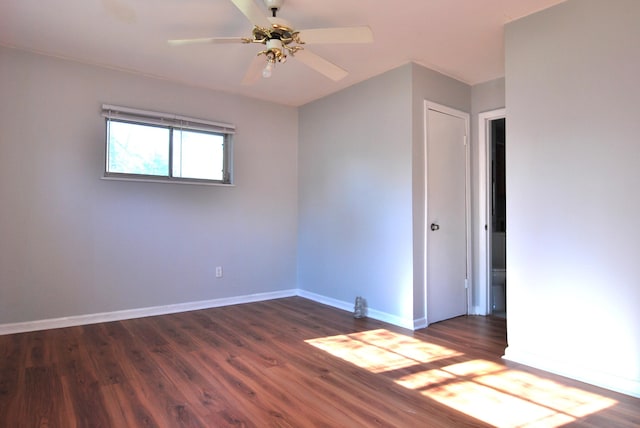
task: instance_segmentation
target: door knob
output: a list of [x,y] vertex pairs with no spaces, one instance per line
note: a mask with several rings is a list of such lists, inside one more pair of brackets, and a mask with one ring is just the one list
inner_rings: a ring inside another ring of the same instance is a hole
[[438,224],[434,223],[433,222],[430,226],[431,230],[434,231],[435,231],[439,230],[440,226]]

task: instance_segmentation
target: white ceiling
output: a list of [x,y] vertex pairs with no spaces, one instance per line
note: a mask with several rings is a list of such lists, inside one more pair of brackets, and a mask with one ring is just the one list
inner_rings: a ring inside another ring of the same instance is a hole
[[[235,93],[289,105],[298,106],[412,61],[472,85],[504,76],[503,27],[505,23],[559,3],[564,0],[396,0],[387,2],[376,0],[286,0],[278,16],[291,22],[296,29],[369,25],[376,41],[372,44],[314,45],[311,50],[348,71],[350,75],[336,83],[293,59],[276,67],[272,77],[248,86],[241,83],[247,68],[262,45],[212,44],[169,47],[165,41],[169,39],[218,36],[251,36],[252,23],[228,0],[0,0],[0,45],[18,48],[144,74],[205,88]],[[261,0],[256,0],[257,4],[267,12]]]

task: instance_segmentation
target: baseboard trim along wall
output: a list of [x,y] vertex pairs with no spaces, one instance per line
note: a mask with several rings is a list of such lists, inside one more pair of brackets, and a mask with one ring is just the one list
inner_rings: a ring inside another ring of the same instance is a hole
[[[350,312],[354,312],[355,298],[353,302],[347,302],[324,296],[304,290],[298,290],[298,296],[306,298],[310,300]],[[367,317],[392,324],[401,327],[411,329],[415,328],[413,320],[409,320],[368,307],[367,310]]]
[[428,324],[427,319],[423,317],[424,318],[415,319],[413,322],[413,330],[416,330],[428,327]]
[[[209,300],[116,311],[56,318],[0,325],[0,335],[68,327],[152,316],[162,315],[217,307],[298,296],[350,312],[354,311],[354,302],[346,302],[306,291],[297,289],[286,290]],[[391,314],[369,308],[366,315],[371,318],[409,329],[415,329],[414,320],[406,320]]]
[[166,305],[109,312],[74,316],[15,323],[0,325],[0,335],[67,327],[138,318],[197,310],[232,305],[290,297],[298,295],[296,289],[285,290],[209,300]]
[[488,315],[487,311],[480,306],[474,306],[476,305],[472,306],[471,307],[469,311],[469,315],[475,315],[484,316]]
[[583,367],[578,364],[549,359],[542,356],[516,350],[510,345],[505,351],[504,359],[539,369],[590,384],[632,396],[640,398],[640,379],[624,378]]

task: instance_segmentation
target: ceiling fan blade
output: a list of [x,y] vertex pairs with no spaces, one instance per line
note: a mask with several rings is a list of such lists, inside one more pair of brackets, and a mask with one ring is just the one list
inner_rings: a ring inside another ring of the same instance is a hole
[[313,53],[305,49],[295,53],[294,58],[329,78],[335,81],[340,80],[347,76],[348,72],[318,55]]
[[265,66],[266,62],[266,58],[261,55],[255,57],[249,66],[242,81],[242,85],[251,85],[255,83],[260,79],[262,70]]
[[253,0],[231,0],[234,4],[248,19],[253,25],[258,26],[264,28],[271,28],[271,24],[264,13],[256,4]]
[[106,11],[113,15],[117,19],[125,23],[132,24],[137,21],[136,11],[131,7],[127,5],[124,1],[118,0],[102,0],[102,4]]
[[243,38],[239,37],[212,37],[208,38],[203,38],[181,39],[176,39],[167,41],[169,45],[174,46],[178,46],[194,44],[218,44],[239,43],[243,43]]
[[348,27],[326,28],[309,29],[300,31],[300,39],[307,44],[332,43],[369,43],[373,42],[373,34],[371,30],[368,26],[361,26],[359,27]]

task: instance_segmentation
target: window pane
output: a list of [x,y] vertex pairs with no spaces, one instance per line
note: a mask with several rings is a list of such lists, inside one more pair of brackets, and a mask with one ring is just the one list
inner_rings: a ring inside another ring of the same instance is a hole
[[167,176],[169,172],[169,129],[160,127],[109,120],[108,163],[106,172]]
[[224,155],[224,135],[184,130],[173,129],[173,168],[172,172],[174,177],[216,180],[223,181]]

